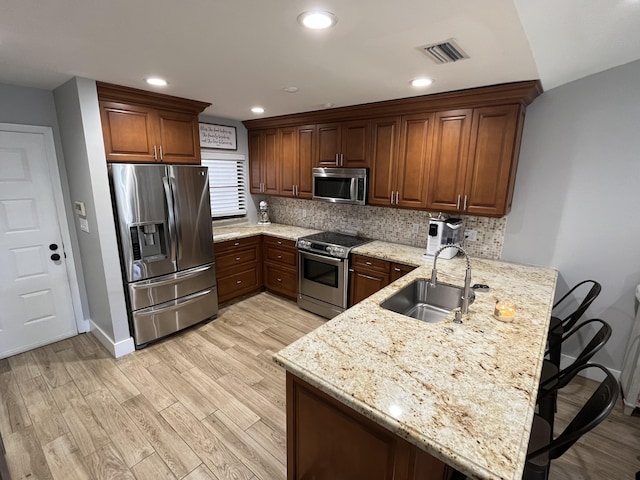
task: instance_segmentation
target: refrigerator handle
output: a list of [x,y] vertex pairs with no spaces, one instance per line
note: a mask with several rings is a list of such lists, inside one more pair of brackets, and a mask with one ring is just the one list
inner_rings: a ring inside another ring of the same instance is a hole
[[176,250],[177,241],[176,224],[173,193],[172,192],[168,177],[163,177],[163,184],[167,205],[169,224],[170,248],[171,261],[175,263],[177,261]]
[[176,188],[175,178],[172,176],[168,178],[168,180],[171,188],[172,202],[174,224],[174,230],[176,238],[176,251],[177,255],[176,259],[179,260],[183,258],[182,251],[182,241],[183,239],[181,233],[184,228],[177,228],[177,226],[181,224],[181,219],[179,214],[179,210],[177,207],[176,209],[174,192],[176,191],[177,187]]

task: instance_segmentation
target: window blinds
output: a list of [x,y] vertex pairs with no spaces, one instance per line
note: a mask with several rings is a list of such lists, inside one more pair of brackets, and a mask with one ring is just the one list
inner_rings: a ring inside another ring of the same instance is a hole
[[214,218],[242,215],[246,215],[246,189],[245,156],[238,154],[228,154],[213,152],[201,152],[201,164],[208,167],[208,173],[211,204],[211,213]]

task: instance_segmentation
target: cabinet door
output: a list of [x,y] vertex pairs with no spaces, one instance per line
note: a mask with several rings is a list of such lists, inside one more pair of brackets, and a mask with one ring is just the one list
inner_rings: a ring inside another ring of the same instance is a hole
[[371,120],[371,144],[370,148],[371,168],[368,198],[370,204],[375,205],[390,206],[393,202],[391,196],[393,191],[395,191],[395,176],[397,148],[397,144],[399,133],[400,117],[392,117],[390,118]]
[[298,186],[297,197],[311,199],[312,197],[312,188],[313,183],[312,174],[316,153],[316,129],[315,125],[298,126],[297,150],[298,166]]
[[468,170],[465,191],[467,202],[465,213],[477,215],[503,216],[506,212],[510,187],[515,179],[516,160],[515,144],[518,123],[519,105],[507,105],[474,109],[469,156]]
[[171,163],[200,164],[199,128],[198,123],[198,116],[191,114],[158,110],[158,141],[159,157],[162,162],[167,163]]
[[[323,479],[378,480],[408,480],[412,453],[410,444],[351,409],[332,399],[313,387],[307,385],[287,373],[287,480]],[[433,476],[427,476],[422,480],[433,480]]]
[[418,267],[397,263],[392,263],[391,268],[390,281],[392,282],[398,279],[412,271]]
[[107,161],[116,162],[157,162],[156,126],[157,118],[155,109],[142,106],[105,101],[99,101],[106,156]]
[[397,179],[396,177],[397,205],[412,208],[425,208],[427,204],[427,190],[429,169],[432,153],[433,133],[434,113],[402,116],[401,130],[400,152],[398,156]]
[[463,207],[463,199],[468,153],[469,140],[471,125],[471,110],[464,110],[437,112],[435,118],[435,134],[432,161],[429,174],[428,197],[427,207],[434,210],[451,211],[457,211]]
[[318,144],[318,158],[316,164],[319,167],[335,167],[339,166],[339,155],[341,147],[340,138],[340,124],[336,123],[331,124],[322,124],[317,126]]
[[350,283],[350,306],[358,303],[389,284],[389,274],[381,273],[367,270],[355,269],[351,272]]
[[298,279],[297,271],[289,268],[285,268],[269,262],[265,262],[264,267],[264,281],[266,289],[292,299],[297,299]]
[[299,175],[299,167],[297,155],[297,127],[278,128],[279,146],[280,185],[280,194],[286,196],[295,196],[294,186],[297,186]]
[[342,123],[341,132],[340,166],[352,168],[364,168],[369,166],[368,144],[369,138],[369,121],[353,121]]
[[250,183],[250,192],[256,194],[262,193],[261,187],[262,183],[262,174],[261,170],[262,158],[264,150],[264,131],[249,131],[248,138],[249,169]]
[[265,137],[264,144],[265,148],[261,168],[264,187],[263,193],[274,195],[279,195],[279,160],[278,155],[279,151],[278,142],[278,131],[275,129],[265,130]]

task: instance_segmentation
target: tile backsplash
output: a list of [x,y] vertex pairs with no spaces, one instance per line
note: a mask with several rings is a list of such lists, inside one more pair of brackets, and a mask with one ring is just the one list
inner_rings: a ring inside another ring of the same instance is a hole
[[[271,221],[286,224],[322,230],[356,230],[363,236],[385,241],[426,248],[426,241],[428,232],[429,212],[371,206],[344,205],[279,197],[267,197]],[[478,234],[475,242],[465,241],[463,245],[466,251],[473,256],[500,260],[503,244],[507,218],[494,218],[462,216],[466,229],[476,230]]]

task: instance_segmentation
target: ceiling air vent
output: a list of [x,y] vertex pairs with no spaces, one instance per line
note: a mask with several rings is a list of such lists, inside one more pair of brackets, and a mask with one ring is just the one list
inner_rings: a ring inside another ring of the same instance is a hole
[[439,64],[450,63],[465,59],[469,57],[460,47],[454,39],[450,39],[443,42],[416,47],[436,63]]

